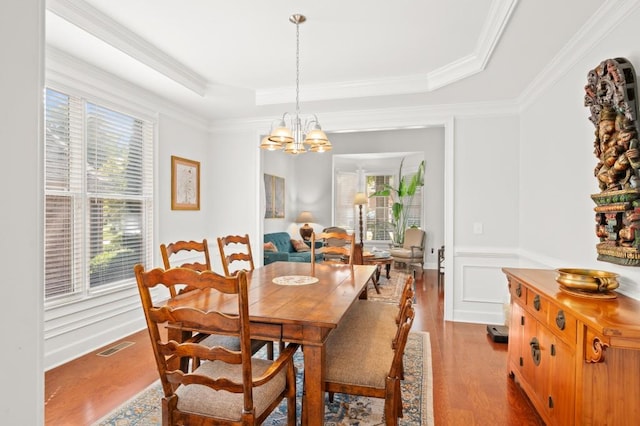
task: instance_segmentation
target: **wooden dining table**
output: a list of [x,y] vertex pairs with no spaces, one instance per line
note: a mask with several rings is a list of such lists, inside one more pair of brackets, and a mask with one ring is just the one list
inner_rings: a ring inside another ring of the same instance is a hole
[[[303,424],[322,425],[324,417],[324,399],[323,384],[325,369],[325,343],[332,330],[338,327],[351,306],[360,297],[366,298],[366,284],[378,268],[374,265],[337,265],[333,264],[289,262],[276,262],[257,268],[247,274],[251,337],[255,339],[302,343],[304,364]],[[237,313],[237,302],[234,298],[210,291],[195,291],[184,293],[166,302],[170,307],[183,306],[191,307],[206,311],[219,311],[231,314]],[[181,330],[179,325],[168,325],[176,331],[198,331],[193,329]],[[285,283],[276,284],[273,279]]]

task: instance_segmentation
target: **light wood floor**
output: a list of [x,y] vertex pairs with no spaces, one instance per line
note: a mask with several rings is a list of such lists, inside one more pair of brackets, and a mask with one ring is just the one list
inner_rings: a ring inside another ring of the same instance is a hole
[[[416,318],[413,328],[430,332],[432,346],[435,425],[514,425],[540,425],[544,424],[517,384],[508,376],[506,367],[507,345],[493,343],[486,333],[486,326],[481,324],[454,323],[443,321],[442,289],[438,289],[436,270],[426,270],[423,278],[418,275],[416,283],[417,297]],[[111,347],[120,341],[47,372],[45,376],[45,408],[46,426],[67,426],[90,425],[158,379],[147,332],[143,330],[122,340],[135,343],[108,357],[96,356],[98,352]]]

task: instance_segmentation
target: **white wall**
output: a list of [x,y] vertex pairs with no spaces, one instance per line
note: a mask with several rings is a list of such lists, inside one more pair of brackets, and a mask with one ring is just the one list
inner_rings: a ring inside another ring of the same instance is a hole
[[518,159],[519,124],[517,115],[503,115],[462,117],[456,120],[455,131],[455,181],[454,247],[452,251],[446,246],[446,256],[455,256],[454,277],[452,282],[449,270],[446,275],[445,280],[453,305],[453,320],[470,322],[503,323],[503,305],[507,299],[508,292],[505,278],[500,268],[511,265],[517,261],[518,233],[519,168]]
[[210,249],[214,269],[222,270],[216,239],[220,236],[235,234],[243,235],[248,234],[250,238],[254,257],[262,259],[262,234],[257,231],[262,228],[264,213],[264,200],[260,198],[259,188],[264,185],[263,176],[260,166],[259,136],[255,129],[249,124],[227,129],[213,130],[210,139],[209,155],[211,166],[211,178],[208,189],[211,205],[211,213],[207,220],[211,236]]
[[592,175],[597,159],[593,153],[594,126],[588,119],[590,112],[583,104],[587,73],[607,58],[625,57],[635,66],[636,76],[640,68],[640,45],[636,42],[640,37],[640,10],[636,9],[614,24],[616,30],[605,32],[603,37],[591,44],[586,53],[571,63],[563,63],[557,73],[551,75],[555,83],[537,96],[534,101],[521,113],[520,193],[527,195],[520,200],[520,247],[526,261],[535,266],[552,267],[573,267],[603,269],[619,273],[621,277],[620,291],[640,299],[640,268],[615,265],[611,263],[597,261],[594,204],[590,198],[591,194],[599,193],[596,178]]
[[2,60],[0,88],[5,100],[0,107],[0,138],[2,142],[4,163],[0,170],[3,197],[6,203],[0,214],[3,225],[0,249],[0,256],[3,273],[3,303],[0,312],[0,325],[4,339],[0,358],[3,369],[3,381],[5,388],[0,399],[0,420],[5,425],[38,425],[44,423],[42,341],[43,265],[43,231],[42,152],[42,116],[44,0],[8,0],[0,3],[0,56]]

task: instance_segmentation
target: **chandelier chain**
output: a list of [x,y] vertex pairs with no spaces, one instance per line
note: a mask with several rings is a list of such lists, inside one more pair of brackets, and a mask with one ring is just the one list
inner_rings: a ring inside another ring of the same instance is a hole
[[[307,117],[303,123],[300,116],[300,34],[299,25],[307,20],[303,14],[294,14],[289,17],[289,22],[296,24],[296,73],[295,116],[289,112],[285,112],[280,120],[273,122],[269,135],[264,137],[261,142],[260,148],[272,151],[280,149],[284,149],[285,153],[296,155],[308,151],[303,145],[309,145],[309,151],[314,152],[326,152],[332,150],[332,145],[324,131],[322,129],[315,114]],[[287,118],[289,122],[287,125]]]
[[299,43],[299,23],[296,23],[296,116],[299,116],[299,77],[300,73],[299,68],[300,70],[299,62],[300,64]]

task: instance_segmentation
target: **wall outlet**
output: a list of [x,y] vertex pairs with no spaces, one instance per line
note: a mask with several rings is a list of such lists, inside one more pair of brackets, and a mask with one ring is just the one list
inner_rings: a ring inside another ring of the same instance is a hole
[[473,225],[473,233],[476,234],[482,234],[483,232],[483,224],[480,222],[475,222]]

